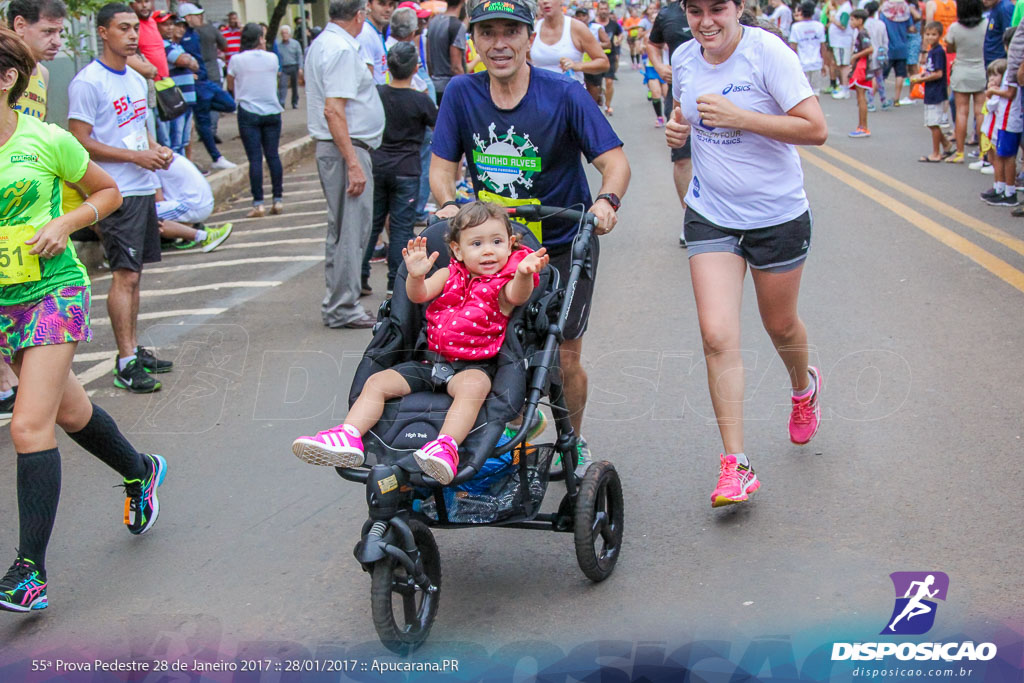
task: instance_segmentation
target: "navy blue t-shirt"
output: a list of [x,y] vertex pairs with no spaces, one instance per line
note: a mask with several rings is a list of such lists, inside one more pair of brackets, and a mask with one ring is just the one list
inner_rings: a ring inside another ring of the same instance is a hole
[[[515,108],[507,110],[499,109],[490,98],[488,72],[455,77],[446,88],[438,116],[432,144],[433,154],[456,163],[465,153],[477,198],[485,200],[487,193],[510,199],[538,199],[543,205],[589,209],[592,203],[590,190],[580,156],[581,151],[589,163],[602,154],[623,144],[586,90],[577,82],[563,75],[527,66],[530,70],[530,83],[526,94]],[[553,219],[543,222],[543,244],[551,246],[572,242],[576,223]]]
[[946,54],[940,44],[936,43],[927,54],[925,65],[925,70],[929,72],[942,72],[941,78],[924,82],[924,104],[941,104],[948,99],[947,82],[947,67]]
[[984,40],[984,62],[986,66],[996,59],[1003,59],[1007,57],[1003,44],[1003,33],[1010,28],[1015,5],[1009,0],[999,0],[996,5],[989,10],[987,28]]

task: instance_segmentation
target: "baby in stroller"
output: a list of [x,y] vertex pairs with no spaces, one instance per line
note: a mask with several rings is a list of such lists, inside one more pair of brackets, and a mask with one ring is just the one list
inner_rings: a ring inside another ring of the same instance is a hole
[[406,291],[412,303],[430,303],[426,310],[428,347],[431,360],[405,362],[370,376],[342,424],[312,436],[301,436],[293,442],[292,451],[299,458],[309,463],[351,468],[363,465],[365,458],[362,437],[382,418],[385,401],[418,392],[444,388],[453,400],[438,436],[413,454],[422,471],[442,484],[450,484],[458,470],[458,446],[471,430],[490,388],[496,367],[495,357],[501,348],[510,314],[516,307],[528,301],[549,258],[543,247],[535,251],[516,243],[515,231],[504,207],[474,201],[466,205],[450,221],[446,238],[452,259],[449,265],[426,277],[438,257],[438,251],[428,255],[425,238],[415,238],[402,250],[407,270]]

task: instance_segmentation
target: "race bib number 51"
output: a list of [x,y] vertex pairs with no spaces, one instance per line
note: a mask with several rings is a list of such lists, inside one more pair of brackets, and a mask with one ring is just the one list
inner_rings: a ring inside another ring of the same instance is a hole
[[35,234],[36,228],[30,225],[5,226],[0,233],[0,286],[41,280],[41,273],[38,255],[30,254],[32,247],[24,243]]

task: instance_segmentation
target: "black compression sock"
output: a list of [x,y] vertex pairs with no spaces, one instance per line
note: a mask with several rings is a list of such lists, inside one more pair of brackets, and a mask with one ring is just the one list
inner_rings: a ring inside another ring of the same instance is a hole
[[652,102],[656,116],[661,117],[663,116],[662,107],[662,100],[659,98],[652,98],[651,102]]
[[112,417],[97,405],[93,403],[93,414],[86,426],[80,431],[67,434],[79,445],[115,470],[126,479],[143,479],[149,470],[145,459],[128,441],[121,433]]
[[61,487],[61,462],[58,448],[30,453],[17,453],[17,491],[20,529],[19,554],[33,561],[41,571],[45,571],[45,554],[55,519]]

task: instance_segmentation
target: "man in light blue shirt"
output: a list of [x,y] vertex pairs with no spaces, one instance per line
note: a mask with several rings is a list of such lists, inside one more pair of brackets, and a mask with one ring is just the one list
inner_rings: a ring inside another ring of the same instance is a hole
[[281,27],[280,32],[281,40],[275,45],[281,62],[281,70],[278,83],[278,97],[281,107],[285,107],[285,101],[289,86],[292,91],[292,108],[297,110],[299,95],[298,91],[300,76],[303,72],[303,60],[302,49],[299,41],[292,38],[290,27],[286,25]]

